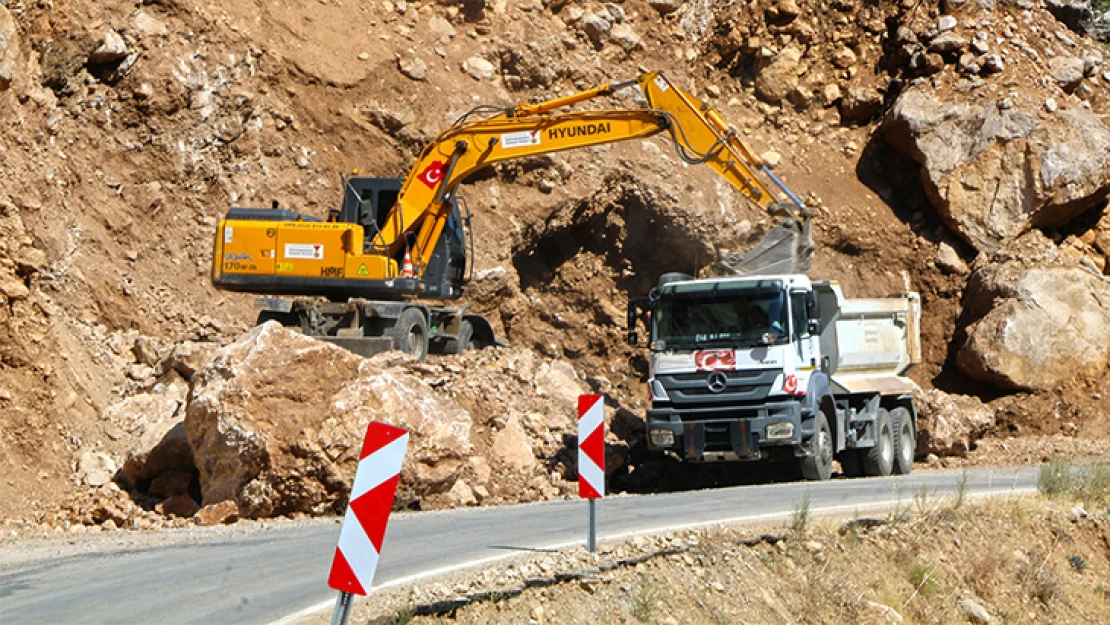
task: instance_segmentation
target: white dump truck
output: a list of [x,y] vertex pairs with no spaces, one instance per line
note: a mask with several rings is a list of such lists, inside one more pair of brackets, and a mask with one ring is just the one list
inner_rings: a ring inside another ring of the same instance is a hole
[[629,303],[629,343],[637,345],[636,323],[642,319],[649,329],[651,406],[646,415],[648,448],[684,461],[701,462],[769,459],[797,462],[805,479],[828,480],[835,457],[847,476],[905,474],[911,471],[915,448],[916,414],[911,396],[916,384],[904,375],[920,362],[920,298],[915,292],[877,299],[846,299],[837,282],[816,282],[800,274],[695,279],[681,274],[665,274],[648,296]]

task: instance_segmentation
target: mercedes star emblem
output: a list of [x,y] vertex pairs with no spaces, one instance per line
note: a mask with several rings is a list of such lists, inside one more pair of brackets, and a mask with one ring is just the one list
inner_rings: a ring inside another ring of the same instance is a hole
[[707,386],[710,392],[714,393],[718,393],[724,390],[727,386],[727,377],[722,371],[715,371],[709,375],[707,382]]

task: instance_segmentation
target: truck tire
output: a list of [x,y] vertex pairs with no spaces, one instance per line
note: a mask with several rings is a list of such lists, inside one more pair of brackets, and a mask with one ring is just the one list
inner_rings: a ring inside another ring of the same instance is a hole
[[472,323],[468,320],[464,319],[461,323],[457,339],[453,340],[449,345],[447,352],[451,354],[460,354],[465,351],[475,350],[479,348],[474,336],[474,328]]
[[876,416],[875,425],[875,446],[865,450],[862,456],[864,472],[868,476],[886,477],[890,475],[893,467],[895,451],[894,444],[894,431],[890,415],[886,409],[880,408]]
[[895,450],[893,470],[893,474],[904,475],[909,474],[912,470],[916,446],[915,426],[910,411],[904,407],[899,407],[891,410],[894,432],[894,446]]
[[393,340],[395,348],[414,357],[417,361],[424,361],[428,353],[429,345],[427,322],[422,312],[417,308],[410,307],[404,310],[393,327],[389,330],[388,334]]
[[864,475],[863,462],[860,451],[855,449],[848,449],[841,452],[838,456],[841,465],[843,476],[851,478],[860,477]]
[[815,417],[815,430],[811,444],[813,453],[801,459],[800,466],[802,475],[806,480],[815,481],[824,481],[830,479],[831,475],[833,456],[832,440],[828,423],[824,413],[818,411]]

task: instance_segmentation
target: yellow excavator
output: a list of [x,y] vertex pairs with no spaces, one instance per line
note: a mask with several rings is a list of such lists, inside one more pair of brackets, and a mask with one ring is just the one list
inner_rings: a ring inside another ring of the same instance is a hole
[[[667,131],[680,157],[687,163],[708,165],[760,207],[787,218],[758,248],[735,264],[750,272],[773,265],[773,273],[804,272],[813,249],[802,203],[740,138],[717,110],[676,86],[661,71],[644,73],[634,80],[606,85],[535,104],[522,104],[508,108],[480,106],[466,114],[425,148],[405,178],[345,177],[342,208],[323,219],[278,208],[232,208],[217,226],[211,279],[217,288],[268,295],[256,299],[260,323],[272,319],[366,356],[395,347],[422,360],[430,350],[453,353],[497,343],[489,323],[459,307],[439,307],[416,300],[458,299],[469,276],[466,257],[471,244],[468,209],[464,217],[456,191],[461,181],[481,168],[507,160],[647,137]],[[576,110],[570,107],[638,85],[648,102],[646,109]],[[782,203],[760,177],[768,179],[788,200]]]

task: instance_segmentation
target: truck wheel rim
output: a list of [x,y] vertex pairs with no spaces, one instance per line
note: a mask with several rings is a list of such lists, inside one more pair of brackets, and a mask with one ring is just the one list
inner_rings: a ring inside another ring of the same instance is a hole
[[893,447],[892,433],[889,427],[884,427],[882,432],[880,434],[880,444],[882,444],[882,448],[881,453],[884,464],[893,461],[894,450]]

